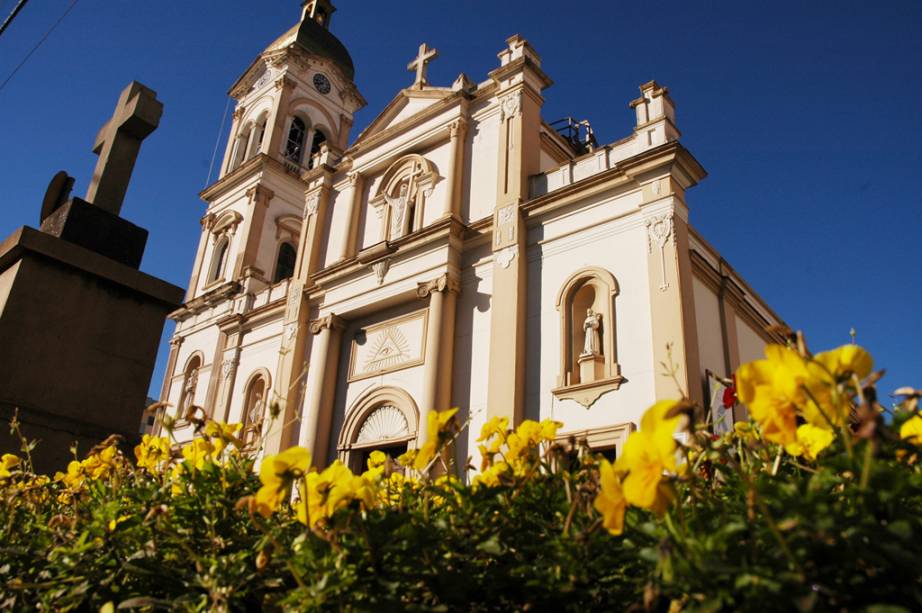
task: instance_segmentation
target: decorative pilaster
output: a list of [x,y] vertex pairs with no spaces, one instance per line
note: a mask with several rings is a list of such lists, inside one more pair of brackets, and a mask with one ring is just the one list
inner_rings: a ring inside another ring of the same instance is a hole
[[352,192],[350,203],[349,214],[347,217],[347,226],[346,230],[343,234],[339,255],[340,260],[348,259],[356,255],[359,241],[358,237],[359,227],[359,221],[363,204],[364,176],[357,171],[353,171],[347,174]]
[[283,323],[283,327],[275,378],[275,386],[269,402],[279,403],[279,417],[269,424],[265,447],[267,454],[276,453],[287,447],[294,431],[302,398],[303,383],[306,376],[306,354],[308,319],[308,310],[304,293],[304,282],[295,277],[290,281]]
[[463,178],[463,165],[465,136],[467,131],[468,123],[464,117],[452,121],[449,125],[449,157],[447,169],[447,177],[446,196],[443,216],[453,216],[460,219],[461,189]]
[[248,202],[247,213],[243,220],[242,234],[238,253],[233,271],[232,279],[239,279],[242,275],[244,268],[255,265],[267,209],[274,194],[271,190],[258,184],[246,191]]
[[417,296],[422,299],[429,298],[429,307],[423,380],[419,406],[420,414],[420,424],[417,444],[421,445],[426,442],[428,417],[430,411],[448,409],[451,401],[451,381],[453,354],[454,330],[457,296],[460,290],[460,284],[457,279],[447,273],[429,281],[418,283]]
[[[681,215],[685,209],[680,201],[674,200],[668,208],[647,216],[649,297],[652,316],[653,367],[655,371],[655,392],[657,400],[671,399],[686,393],[692,400],[702,402],[703,390],[700,379],[699,356],[693,297],[692,274],[689,250],[687,224]],[[675,379],[664,375],[662,364],[671,364],[675,371]]]
[[240,121],[245,112],[245,107],[238,105],[235,109],[232,115],[232,122],[227,142],[226,149],[221,168],[221,176],[230,171],[233,160],[235,145],[237,141]]
[[226,336],[225,346],[220,363],[216,363],[215,368],[220,370],[213,375],[219,377],[218,386],[219,390],[213,413],[213,419],[228,422],[230,418],[230,412],[236,380],[237,371],[240,360],[243,332],[241,328],[242,316],[234,315],[228,320],[222,321],[220,325]]
[[283,76],[275,81],[275,92],[276,99],[271,109],[267,122],[268,138],[264,136],[261,151],[273,157],[282,158],[282,148],[286,134],[284,132],[287,122],[287,111],[296,83],[291,77]]
[[332,177],[331,173],[325,171],[319,179],[313,180],[305,193],[305,205],[297,259],[294,273],[294,277],[308,283],[311,275],[318,269],[322,235],[325,228],[330,195],[330,189]]
[[525,222],[519,208],[521,203],[528,199],[528,177],[540,171],[541,89],[550,85],[550,81],[540,68],[540,60],[532,47],[518,35],[507,39],[508,48],[498,54],[502,66],[489,74],[497,86],[497,101],[500,117],[496,207],[494,212],[492,244],[493,256],[493,294],[491,307],[490,376],[488,387],[488,417],[505,416],[513,423],[519,423],[524,413],[526,344],[526,298],[527,278]]
[[[167,363],[164,372],[164,377],[159,398],[159,401],[165,403],[169,402],[174,376],[175,378],[179,351],[184,340],[184,337],[175,335],[169,339],[169,346],[170,346]],[[165,410],[161,409],[158,413],[158,418],[155,423],[153,433],[159,435],[161,428],[161,423],[159,417]]]
[[202,228],[200,239],[194,262],[189,285],[186,292],[185,301],[189,301],[195,296],[198,286],[204,259],[204,254],[207,247],[211,226],[214,221],[214,216],[211,212],[200,218],[200,224]]
[[347,323],[333,313],[310,322],[309,329],[313,337],[310,364],[307,374],[307,383],[300,427],[299,443],[312,450],[313,462],[320,467],[326,464],[332,419],[332,405],[335,394],[336,378],[343,329]]

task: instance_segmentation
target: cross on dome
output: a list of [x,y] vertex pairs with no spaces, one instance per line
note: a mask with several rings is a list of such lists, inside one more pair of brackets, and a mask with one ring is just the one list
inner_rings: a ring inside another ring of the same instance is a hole
[[411,71],[415,71],[416,75],[413,87],[419,89],[428,83],[426,75],[429,61],[438,56],[437,50],[428,48],[425,42],[419,46],[418,54],[416,58],[407,65],[407,70]]

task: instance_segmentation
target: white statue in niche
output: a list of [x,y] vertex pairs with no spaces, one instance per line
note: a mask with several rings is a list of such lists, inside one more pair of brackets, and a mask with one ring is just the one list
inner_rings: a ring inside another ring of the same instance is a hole
[[583,351],[581,355],[588,356],[601,354],[600,332],[602,316],[600,313],[594,313],[590,307],[587,311],[587,316],[583,324],[584,335],[585,334]]
[[392,197],[385,195],[385,199],[391,210],[390,225],[390,237],[392,240],[403,236],[404,222],[407,207],[409,186],[406,181],[400,185],[397,197]]

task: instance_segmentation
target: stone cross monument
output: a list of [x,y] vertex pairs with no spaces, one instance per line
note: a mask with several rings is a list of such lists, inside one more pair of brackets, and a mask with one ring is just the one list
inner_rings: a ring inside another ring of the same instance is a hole
[[119,214],[142,141],[158,127],[163,109],[162,103],[156,99],[156,93],[134,80],[122,91],[113,116],[98,132],[93,150],[99,157],[93,176],[86,193],[86,200],[115,215]]
[[100,156],[85,199],[68,197],[75,180],[62,170],[51,181],[42,204],[40,231],[23,225],[0,245],[0,324],[0,452],[18,452],[19,442],[8,435],[6,424],[16,412],[25,435],[40,442],[33,455],[38,471],[62,470],[70,458],[69,449],[75,442],[81,454],[110,434],[120,434],[129,444],[139,433],[149,384],[166,315],[180,304],[184,290],[139,271],[148,232],[118,216],[143,139],[157,127],[163,109],[153,90],[133,81],[122,93],[113,116],[101,129],[92,150]]

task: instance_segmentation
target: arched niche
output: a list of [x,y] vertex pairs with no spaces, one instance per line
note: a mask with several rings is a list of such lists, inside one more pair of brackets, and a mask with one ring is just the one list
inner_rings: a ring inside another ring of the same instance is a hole
[[365,460],[371,451],[380,450],[394,456],[407,449],[417,436],[419,417],[419,411],[413,399],[406,391],[396,387],[386,386],[371,389],[358,398],[349,409],[338,440],[337,449],[340,459],[355,472],[365,470]]
[[268,370],[264,368],[259,368],[249,375],[244,386],[244,399],[240,419],[242,426],[241,436],[247,448],[255,447],[260,437],[271,392],[271,376]]
[[419,154],[408,154],[396,160],[386,170],[370,203],[378,215],[384,222],[382,226],[382,240],[394,240],[422,228],[426,203],[431,196],[435,185],[440,178],[434,163]]
[[[585,267],[574,272],[559,289],[556,303],[560,324],[560,348],[557,387],[553,392],[558,398],[575,400],[587,408],[592,405],[601,394],[619,387],[622,380],[617,355],[616,329],[617,315],[615,302],[619,289],[616,279],[609,271],[599,267]],[[594,336],[587,341],[587,333]]]
[[199,381],[200,372],[204,363],[204,355],[202,351],[194,351],[187,359],[183,367],[182,374],[182,382],[179,399],[177,405],[176,418],[183,420],[190,408],[194,403]]

